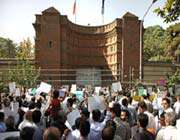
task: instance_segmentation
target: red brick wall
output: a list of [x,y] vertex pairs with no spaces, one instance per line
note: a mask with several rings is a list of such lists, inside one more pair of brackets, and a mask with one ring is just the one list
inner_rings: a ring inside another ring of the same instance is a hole
[[[122,75],[120,79],[126,81],[128,80],[128,72],[130,67],[134,67],[137,72],[139,69],[139,22],[138,18],[130,13],[125,14],[122,19],[116,19],[111,23],[106,25],[93,27],[89,26],[81,26],[73,23],[68,20],[67,16],[63,16],[55,9],[51,7],[42,12],[42,15],[36,15],[36,20],[34,24],[33,23],[36,33],[36,38],[35,42],[36,50],[36,58],[35,58],[37,67],[41,67],[42,70],[45,69],[41,74],[41,79],[54,80],[54,84],[60,85],[61,84],[70,84],[74,82],[65,83],[60,80],[68,80],[75,79],[75,69],[82,68],[96,68],[109,70],[108,74],[112,75],[108,77],[102,77],[102,80],[118,80],[120,76],[119,75],[118,70],[120,70]],[[104,85],[110,84],[110,82],[105,81],[101,83]],[[66,77],[61,74],[72,74],[72,76]],[[112,70],[117,71],[113,76]],[[102,74],[107,74],[107,72],[102,72]],[[49,46],[50,40],[52,47]],[[64,71],[64,69],[68,69],[68,71]],[[136,73],[136,77],[138,77],[138,73]],[[74,69],[74,72],[69,70]],[[47,75],[43,75],[44,72]],[[124,77],[125,74],[127,77]]]

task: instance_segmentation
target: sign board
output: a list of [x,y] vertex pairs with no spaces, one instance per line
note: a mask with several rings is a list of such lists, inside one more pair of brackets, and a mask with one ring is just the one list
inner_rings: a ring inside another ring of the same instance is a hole
[[101,87],[95,87],[95,92],[98,96],[101,89]]
[[83,91],[76,91],[75,94],[78,100],[81,101],[83,100]]
[[152,94],[152,87],[147,87],[147,90],[150,95]]
[[15,93],[16,96],[20,96],[20,92],[21,93],[19,88],[16,88]]
[[16,86],[15,82],[11,82],[10,84],[9,82],[9,91],[10,93],[14,93],[16,90]]
[[73,93],[76,93],[77,86],[75,85],[77,84],[72,84],[71,87],[71,91],[69,92]]
[[51,85],[44,82],[41,82],[41,83],[38,89],[36,90],[39,92],[49,93],[51,90],[52,86]]
[[115,92],[122,91],[122,87],[120,82],[115,82],[117,83],[112,83],[112,90]]
[[88,97],[88,110],[91,112],[95,109],[105,110],[106,108],[106,106],[101,96],[94,96],[92,97]]
[[59,97],[64,97],[65,95],[65,91],[61,89],[59,91]]
[[67,115],[67,120],[71,127],[74,125],[75,125],[75,123],[76,119],[80,117],[81,116],[79,110],[77,109],[75,110],[74,110]]
[[144,87],[138,87],[138,95],[141,96],[146,96],[147,94],[147,89],[144,89]]

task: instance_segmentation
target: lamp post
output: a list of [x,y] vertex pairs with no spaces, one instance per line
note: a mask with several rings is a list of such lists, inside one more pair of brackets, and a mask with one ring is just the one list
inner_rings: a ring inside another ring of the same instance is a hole
[[139,73],[139,80],[142,81],[142,53],[143,49],[142,51],[143,43],[143,34],[142,36],[143,30],[143,23],[145,18],[149,11],[152,6],[157,0],[153,0],[149,7],[148,8],[143,16],[142,20],[140,22],[140,58]]

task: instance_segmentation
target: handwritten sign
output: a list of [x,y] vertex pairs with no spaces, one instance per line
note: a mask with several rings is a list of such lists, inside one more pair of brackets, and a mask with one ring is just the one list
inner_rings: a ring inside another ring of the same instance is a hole
[[106,108],[105,104],[101,96],[94,96],[92,97],[88,97],[88,110],[91,112],[95,109],[105,110]]
[[64,97],[65,95],[65,91],[63,90],[59,90],[59,97]]
[[112,90],[115,92],[122,91],[122,87],[120,82],[115,82],[117,83],[112,83]]
[[139,96],[146,96],[147,94],[147,90],[145,89],[143,88],[145,87],[138,87],[138,92]]
[[36,90],[39,92],[49,93],[51,90],[52,85],[51,87],[51,85],[44,82],[41,82],[41,83],[38,89]]
[[71,91],[69,92],[73,93],[76,93],[77,86],[75,85],[77,84],[72,84],[71,87]]
[[74,110],[67,115],[67,120],[71,127],[75,124],[75,120],[81,116],[79,110],[77,109],[75,110]]
[[16,86],[15,82],[11,82],[10,84],[9,82],[9,89],[10,93],[14,93],[16,90]]

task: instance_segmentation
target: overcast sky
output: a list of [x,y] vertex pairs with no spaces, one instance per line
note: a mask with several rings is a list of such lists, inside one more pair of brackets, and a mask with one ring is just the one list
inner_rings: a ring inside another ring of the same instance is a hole
[[[62,15],[67,15],[69,20],[74,21],[73,8],[74,0],[0,0],[0,37],[9,38],[18,43],[24,39],[28,37],[33,41],[33,37],[36,36],[32,25],[35,21],[35,14],[41,14],[42,11],[52,6],[56,8]],[[153,0],[105,0],[104,24],[110,23],[117,18],[120,18],[128,11],[134,14],[140,18],[141,20],[145,12]],[[87,25],[89,24],[93,26],[100,25],[102,24],[102,20],[101,9],[102,0],[77,0],[76,7],[77,16],[76,19],[76,23],[82,25]],[[166,0],[160,0],[154,4],[145,18],[144,22],[144,26],[146,27],[155,25],[159,25],[166,29],[169,25],[162,22],[164,21],[153,12],[154,9],[160,6],[162,7]]]

